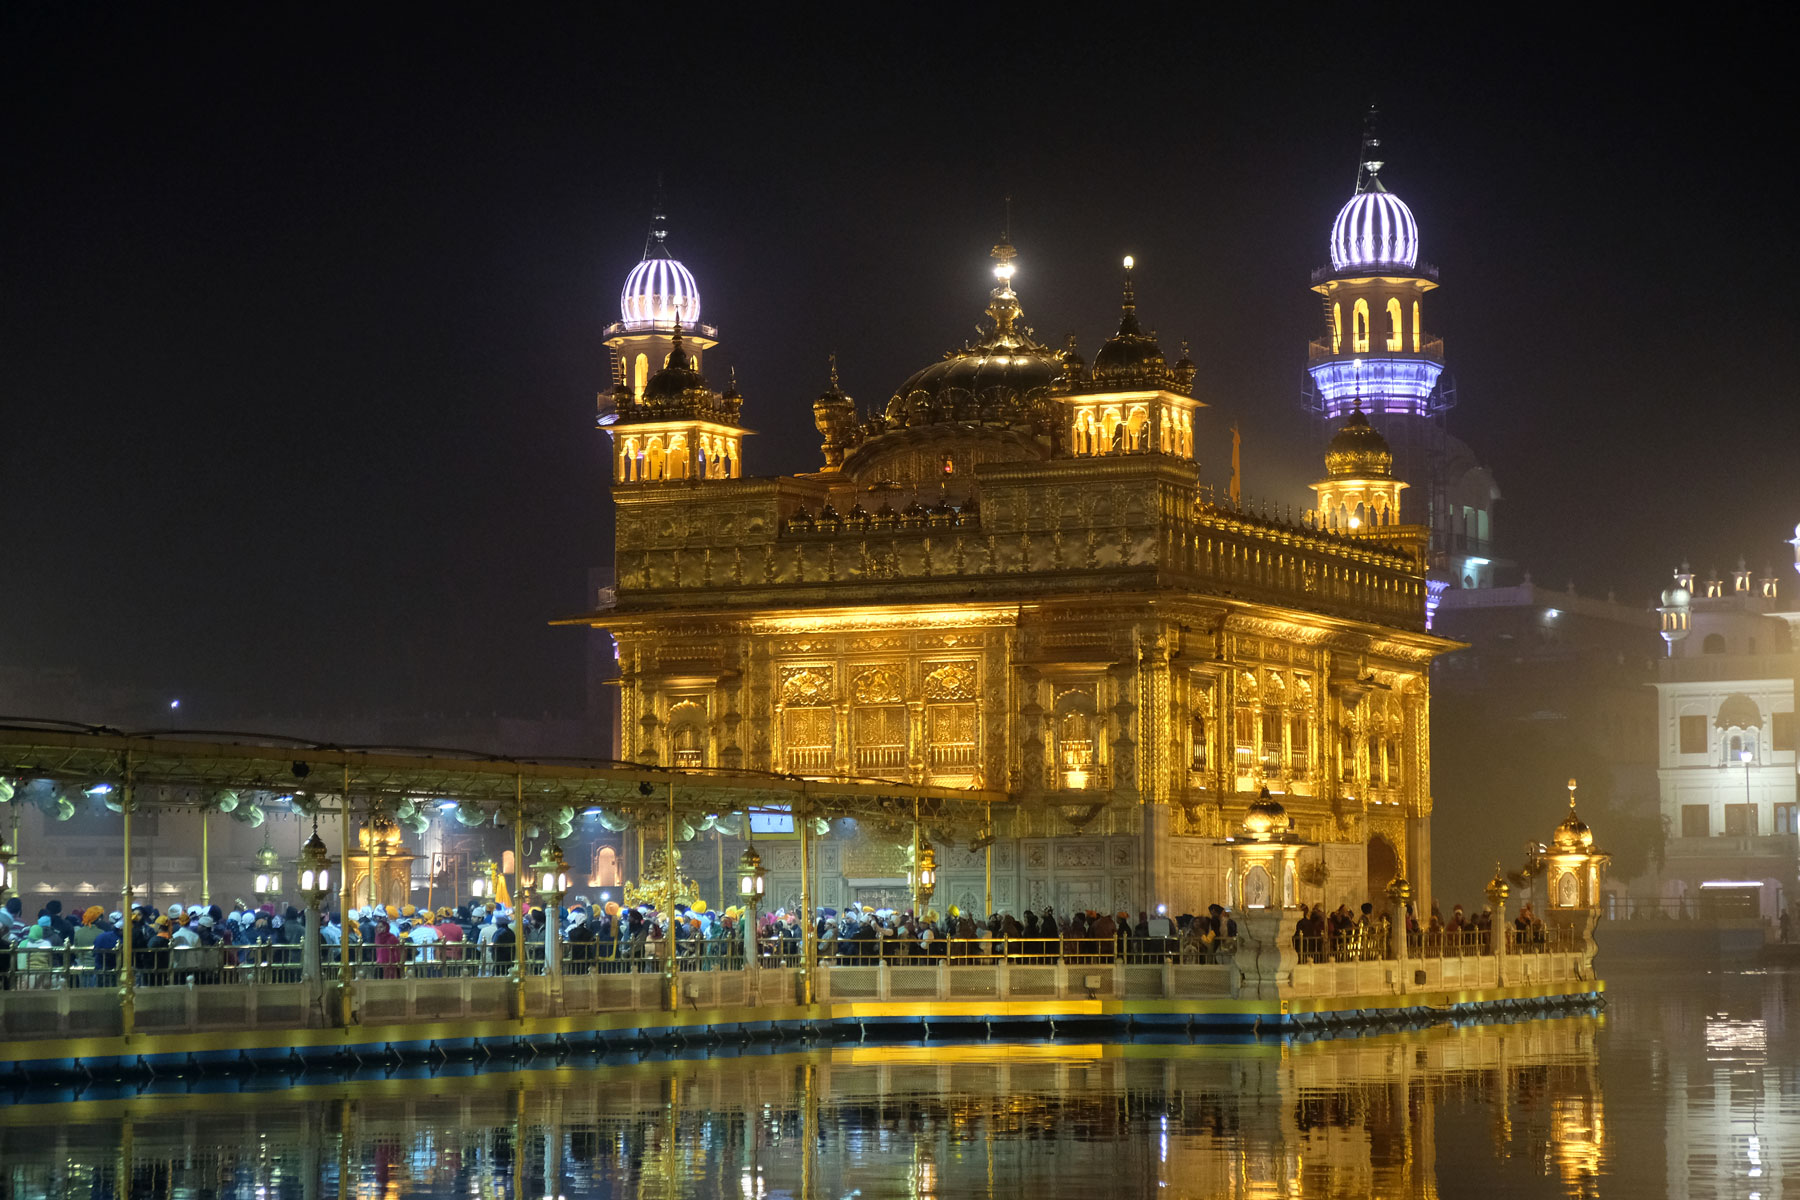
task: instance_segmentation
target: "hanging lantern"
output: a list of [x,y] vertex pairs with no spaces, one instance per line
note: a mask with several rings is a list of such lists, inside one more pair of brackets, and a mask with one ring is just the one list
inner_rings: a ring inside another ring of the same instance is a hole
[[934,848],[928,843],[921,842],[915,875],[921,905],[928,901],[935,888],[937,867]]
[[485,858],[473,863],[471,868],[473,875],[470,886],[470,895],[477,900],[490,898],[493,890],[492,881],[497,867],[493,860]]
[[262,848],[254,856],[256,872],[254,877],[253,892],[260,902],[268,903],[282,895],[281,866],[280,857],[268,841],[268,836],[265,831],[265,841]]

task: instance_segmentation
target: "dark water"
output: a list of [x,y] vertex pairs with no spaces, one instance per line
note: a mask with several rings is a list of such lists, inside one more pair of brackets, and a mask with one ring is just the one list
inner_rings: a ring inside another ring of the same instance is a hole
[[131,1195],[178,1198],[629,1197],[1080,1197],[1746,1197],[1800,1197],[1800,1041],[1785,1015],[1800,993],[1800,973],[1715,972],[1675,967],[1614,975],[1605,1015],[1284,1044],[969,1044],[859,1047],[551,1068],[404,1079],[363,1078],[223,1094],[160,1093],[57,1105],[14,1102],[0,1109],[0,1193],[9,1197],[114,1197],[127,1170]]

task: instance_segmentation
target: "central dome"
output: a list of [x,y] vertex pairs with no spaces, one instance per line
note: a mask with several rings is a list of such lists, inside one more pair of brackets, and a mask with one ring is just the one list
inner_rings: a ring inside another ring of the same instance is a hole
[[[1003,243],[991,253],[1000,262],[994,272],[1001,285],[994,289],[986,314],[992,323],[977,342],[947,352],[941,360],[918,371],[901,384],[889,401],[883,419],[889,430],[927,424],[956,423],[978,425],[1033,426],[1052,421],[1049,398],[1052,385],[1065,370],[1058,353],[1035,342],[1020,324],[1021,311],[1011,286],[1013,247]],[[1037,432],[1049,433],[1049,424]]]
[[1333,268],[1338,271],[1387,268],[1415,270],[1418,256],[1418,227],[1411,210],[1396,196],[1386,191],[1377,178],[1371,180],[1369,188],[1354,196],[1339,212],[1332,226],[1330,249]]

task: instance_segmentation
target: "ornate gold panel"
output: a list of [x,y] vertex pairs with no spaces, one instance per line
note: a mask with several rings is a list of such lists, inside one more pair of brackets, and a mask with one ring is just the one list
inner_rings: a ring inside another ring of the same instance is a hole
[[972,700],[978,698],[976,665],[966,661],[947,663],[926,663],[922,666],[925,672],[923,691],[928,700]]
[[852,701],[858,705],[873,705],[896,704],[904,700],[907,690],[905,674],[903,668],[892,666],[874,666],[856,670],[852,678],[851,695]]
[[781,703],[788,706],[812,706],[829,705],[832,701],[832,669],[828,667],[784,667],[779,671]]

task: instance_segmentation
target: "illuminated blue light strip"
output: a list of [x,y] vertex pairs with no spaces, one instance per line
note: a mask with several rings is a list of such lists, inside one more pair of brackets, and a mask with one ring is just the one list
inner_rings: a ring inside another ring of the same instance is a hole
[[1431,397],[1443,369],[1440,364],[1427,359],[1352,358],[1315,364],[1308,369],[1319,392],[1323,414],[1333,418],[1347,416],[1360,403],[1364,411],[1422,413],[1429,411]]

